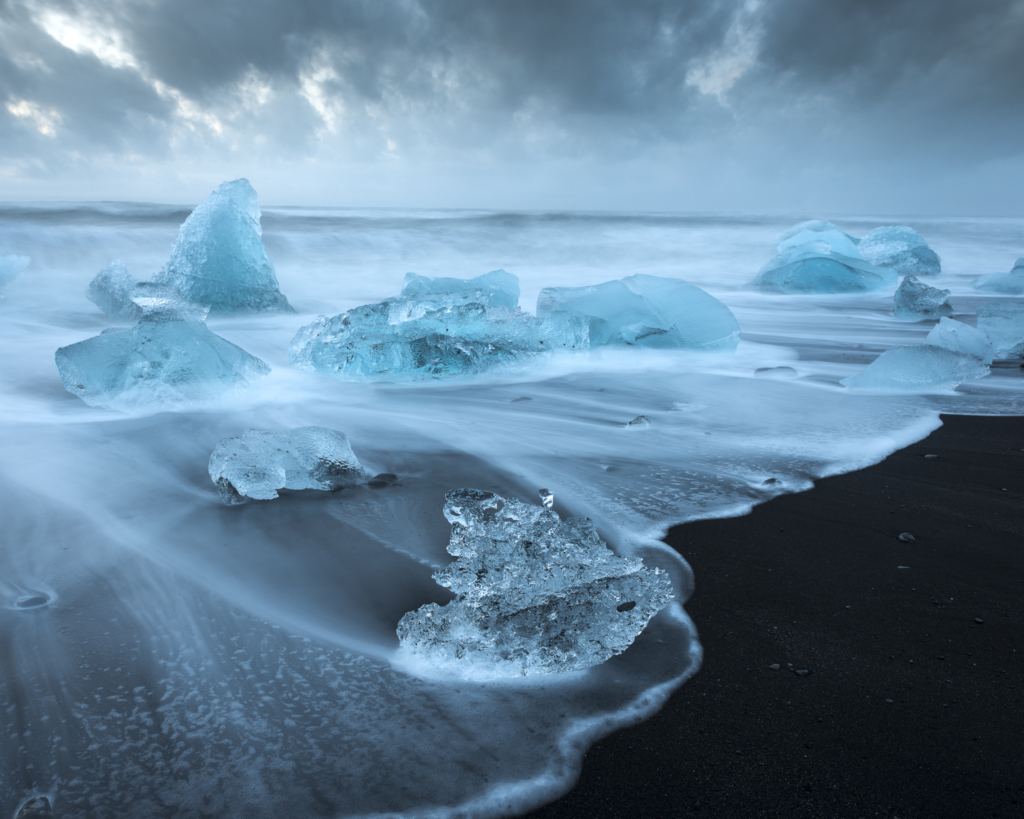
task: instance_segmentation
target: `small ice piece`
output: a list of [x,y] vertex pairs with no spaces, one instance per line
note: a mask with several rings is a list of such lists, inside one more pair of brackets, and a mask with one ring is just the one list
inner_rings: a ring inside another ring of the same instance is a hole
[[479,291],[479,295],[473,300],[486,305],[514,310],[518,307],[520,292],[519,279],[501,268],[471,279],[462,279],[443,277],[430,278],[410,272],[406,274],[401,295],[418,297],[464,291]]
[[788,366],[775,366],[773,367],[767,367],[757,368],[754,372],[754,376],[758,378],[765,378],[781,380],[786,380],[796,378],[798,374],[797,370]]
[[849,388],[869,390],[901,392],[931,392],[951,390],[964,381],[980,378],[990,373],[989,367],[975,357],[929,344],[915,346],[898,346],[885,351],[863,371],[857,375],[844,379],[840,383]]
[[894,296],[894,308],[896,318],[903,321],[922,321],[951,315],[953,311],[948,301],[951,291],[931,287],[921,282],[913,275],[906,275]]
[[293,311],[287,300],[281,293],[273,266],[263,245],[257,194],[245,178],[223,183],[193,211],[183,224],[169,260],[155,278],[156,283],[170,285],[191,301],[208,306],[214,312],[234,312]]
[[623,279],[585,287],[544,288],[538,296],[537,317],[552,318],[559,315],[582,315],[588,320],[590,347],[631,346],[653,348],[733,352],[738,345],[740,330],[737,320],[726,305],[701,289],[678,279],[638,274]]
[[929,276],[939,274],[941,269],[940,259],[918,232],[907,226],[887,226],[874,229],[861,239],[858,247],[862,257],[870,263],[878,267],[891,268],[901,275]]
[[986,333],[962,322],[943,317],[931,330],[925,339],[925,343],[973,356],[987,365],[991,365],[993,358],[993,346]]
[[554,496],[548,489],[544,488],[539,490],[538,493],[541,499],[542,506],[547,509],[551,509],[553,506]]
[[998,272],[984,275],[975,280],[972,286],[978,290],[1009,295],[1024,295],[1024,258],[1019,258],[1009,273]]
[[778,254],[760,270],[754,282],[755,286],[765,291],[789,294],[869,292],[889,287],[896,283],[897,275],[893,269],[876,267],[862,257],[856,240],[831,223],[816,220],[795,225],[783,234],[778,245]]
[[981,305],[977,310],[977,322],[979,330],[983,331],[992,342],[994,347],[994,358],[1024,358],[1024,301],[999,300]]
[[651,426],[651,421],[646,415],[639,415],[626,424],[627,428],[645,428]]
[[401,657],[431,673],[452,672],[469,678],[512,677],[529,674],[579,670],[598,664],[625,650],[648,623],[674,596],[666,573],[646,568],[640,559],[615,556],[599,537],[593,522],[584,518],[561,519],[553,510],[469,488],[447,492],[444,515],[453,526],[448,551],[458,559],[433,577],[457,595],[445,607],[430,603],[404,615],[397,626]]
[[166,319],[173,318],[198,321],[204,320],[209,311],[209,307],[190,302],[178,291],[169,285],[137,281],[130,275],[122,262],[114,261],[101,270],[92,280],[87,290],[87,297],[94,303],[110,318],[119,322],[133,324],[145,315],[158,315]]
[[0,292],[5,287],[12,282],[27,268],[30,263],[30,257],[15,255],[7,255],[5,256],[0,256]]
[[207,403],[268,374],[270,366],[210,331],[202,320],[186,320],[158,311],[144,317],[131,328],[106,331],[98,336],[58,349],[54,357],[65,388],[89,404],[130,412],[158,408],[172,408]]
[[[471,376],[498,369],[515,371],[535,362],[538,357],[558,351],[587,349],[587,328],[583,318],[563,315],[541,320],[521,311],[483,305],[472,300],[475,290],[454,294],[431,295],[423,298],[401,297],[360,307],[331,318],[322,317],[299,330],[290,345],[289,362],[297,369],[320,372],[344,381],[379,378],[397,382]],[[457,296],[457,304],[445,304]]]
[[280,433],[250,429],[241,436],[221,441],[210,456],[209,473],[225,503],[231,505],[246,503],[247,499],[270,500],[278,497],[278,489],[286,488],[294,490],[313,489],[332,491],[365,482],[368,476],[360,465],[344,433],[322,427],[307,426]]

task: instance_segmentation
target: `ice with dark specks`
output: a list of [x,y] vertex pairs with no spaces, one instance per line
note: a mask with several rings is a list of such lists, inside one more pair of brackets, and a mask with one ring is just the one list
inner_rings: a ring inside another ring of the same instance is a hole
[[279,489],[285,488],[294,490],[311,489],[332,491],[365,482],[367,478],[344,433],[323,427],[309,426],[280,432],[249,429],[241,436],[221,441],[210,456],[209,473],[225,503],[231,505],[245,503],[247,499],[267,500],[277,498]]
[[262,241],[261,216],[256,192],[245,178],[223,183],[192,212],[181,227],[169,261],[154,279],[157,283],[169,285],[182,293],[187,299],[208,306],[214,313],[282,311],[291,312],[292,308],[280,291],[274,268]]
[[625,650],[650,621],[674,596],[668,577],[657,569],[647,569],[639,558],[616,556],[599,537],[593,522],[584,518],[561,518],[545,504],[537,507],[473,488],[448,491],[443,513],[452,526],[448,552],[458,559],[433,575],[436,581],[456,594],[456,598],[442,607],[433,602],[403,616],[398,625],[400,652],[411,666],[470,678],[507,677],[579,670],[594,666]]
[[952,315],[953,310],[948,301],[951,291],[932,287],[919,281],[914,275],[907,275],[901,283],[894,296],[894,310],[896,318],[902,321],[917,321],[932,320]]

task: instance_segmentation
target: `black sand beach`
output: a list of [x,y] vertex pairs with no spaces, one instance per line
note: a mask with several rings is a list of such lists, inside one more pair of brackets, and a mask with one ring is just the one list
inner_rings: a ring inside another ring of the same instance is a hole
[[[697,626],[705,651],[703,668],[649,721],[606,738],[588,752],[579,784],[567,796],[528,815],[536,819],[615,817],[925,817],[1024,817],[1024,418],[943,416],[944,425],[928,438],[865,470],[821,480],[812,491],[775,498],[744,517],[691,523],[673,528],[666,540],[693,565],[697,589],[686,607]],[[898,539],[906,531],[914,542]]]

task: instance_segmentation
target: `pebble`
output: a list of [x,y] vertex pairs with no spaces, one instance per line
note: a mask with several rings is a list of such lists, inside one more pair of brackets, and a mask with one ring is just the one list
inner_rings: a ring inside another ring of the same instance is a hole
[[812,671],[805,669],[794,670],[795,675],[803,677],[810,675]]
[[367,482],[367,486],[374,489],[385,488],[390,486],[397,482],[398,478],[394,473],[380,473],[372,478]]
[[933,454],[928,454],[924,455],[924,458],[929,459],[934,459],[938,457],[937,455]]
[[893,703],[893,701],[894,700],[886,698],[885,701],[887,703]]
[[907,532],[899,534],[898,539],[903,542],[915,542],[915,537],[911,534]]
[[974,618],[974,622],[978,624],[982,624],[984,623],[983,619],[979,618]]
[[776,671],[781,669],[781,665],[778,663],[774,663],[768,666],[770,670],[772,670]]

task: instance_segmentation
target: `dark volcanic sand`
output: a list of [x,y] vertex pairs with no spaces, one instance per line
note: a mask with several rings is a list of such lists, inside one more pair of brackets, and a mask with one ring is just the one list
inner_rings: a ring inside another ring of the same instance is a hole
[[[651,720],[606,738],[587,753],[579,785],[564,798],[528,815],[537,819],[615,817],[915,817],[1024,817],[1024,451],[1024,418],[943,416],[944,426],[924,440],[863,471],[820,480],[812,491],[775,498],[744,517],[691,523],[673,528],[665,539],[693,565],[697,588],[686,608],[698,628],[705,653],[703,668]],[[901,532],[912,533],[915,543],[899,542]]]

